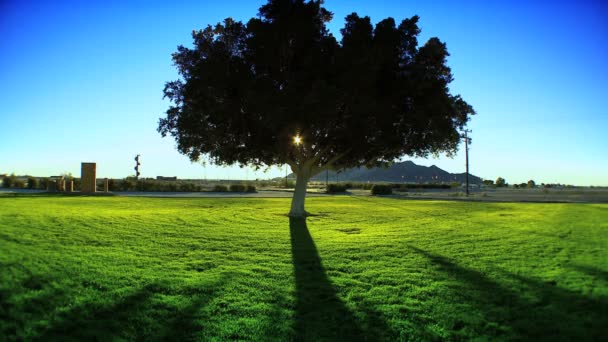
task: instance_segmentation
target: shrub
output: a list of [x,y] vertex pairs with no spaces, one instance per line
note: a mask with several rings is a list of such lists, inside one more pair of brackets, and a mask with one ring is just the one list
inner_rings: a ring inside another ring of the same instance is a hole
[[250,193],[254,193],[257,192],[256,187],[253,185],[247,185],[246,188],[246,192]]
[[350,183],[352,182],[347,182],[349,183],[345,183],[347,187],[347,189],[365,189],[366,186],[369,186],[367,190],[371,189],[370,183],[356,182]]
[[226,192],[228,191],[228,187],[224,185],[218,185],[220,184],[213,186],[213,191],[216,192]]
[[392,194],[392,185],[376,184],[372,187],[371,192],[371,194],[374,195],[388,195]]
[[135,179],[131,178],[126,178],[122,180],[121,180],[119,184],[119,189],[123,191],[130,191],[135,190],[136,186],[136,182]]
[[179,188],[181,192],[194,192],[195,190],[195,185],[192,183],[182,183]]
[[74,182],[74,190],[79,189],[81,189],[81,179],[79,178],[74,178],[72,179]]
[[142,180],[138,182],[136,181],[135,189],[138,190],[149,192],[150,191],[154,191],[158,190],[158,189],[152,181],[143,179],[144,180]]
[[108,190],[111,191],[115,191],[117,190],[117,186],[115,180],[113,179],[108,179]]
[[24,188],[26,184],[25,183],[23,180],[17,179],[15,181],[14,179],[13,186],[15,188],[20,188],[18,189]]
[[347,188],[346,185],[347,184],[335,184],[331,183],[333,184],[328,184],[326,191],[328,193],[341,193],[345,192]]
[[231,184],[230,187],[230,192],[245,192],[246,188],[245,185],[241,184]]
[[16,180],[16,176],[13,174],[10,176],[4,176],[3,179],[3,187],[5,188],[9,188],[13,187]]

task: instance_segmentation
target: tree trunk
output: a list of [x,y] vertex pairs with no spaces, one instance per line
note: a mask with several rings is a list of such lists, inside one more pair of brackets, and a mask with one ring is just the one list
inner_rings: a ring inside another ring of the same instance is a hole
[[289,217],[304,217],[308,214],[305,210],[305,199],[307,187],[308,182],[310,178],[310,171],[303,168],[298,171],[296,178],[295,190],[292,198],[291,209],[289,213]]

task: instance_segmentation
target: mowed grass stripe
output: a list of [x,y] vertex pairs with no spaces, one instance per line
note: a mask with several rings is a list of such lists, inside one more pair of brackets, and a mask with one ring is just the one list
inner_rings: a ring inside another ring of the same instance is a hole
[[307,199],[307,209],[316,215],[304,221],[290,221],[286,216],[290,199],[248,198],[196,199],[158,198],[21,196],[0,199],[0,335],[10,339],[87,339],[276,340],[379,340],[488,339],[602,339],[608,331],[608,204],[541,204],[422,201],[342,196]]

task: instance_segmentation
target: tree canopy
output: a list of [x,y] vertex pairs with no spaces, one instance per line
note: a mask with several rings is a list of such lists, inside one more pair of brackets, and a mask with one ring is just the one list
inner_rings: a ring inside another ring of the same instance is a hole
[[503,187],[507,186],[506,180],[504,178],[500,177],[498,177],[495,182],[496,186],[499,187]]
[[[339,42],[325,26],[332,18],[332,13],[325,9],[322,1],[286,0],[271,0],[260,8],[258,16],[244,24],[229,18],[218,24],[192,33],[194,43],[191,49],[180,45],[172,57],[181,78],[167,83],[163,92],[173,103],[160,120],[158,130],[163,136],[170,135],[176,139],[178,150],[194,161],[204,156],[218,165],[253,165],[257,167],[289,164],[305,191],[309,177],[327,168],[337,169],[359,166],[375,166],[391,162],[405,155],[425,157],[431,154],[456,152],[460,138],[458,130],[464,127],[475,110],[458,95],[452,95],[447,86],[454,79],[445,59],[449,56],[445,43],[436,38],[432,38],[420,47],[418,43],[418,15],[402,20],[398,25],[393,18],[384,19],[374,26],[368,17],[361,17],[355,13],[347,15]],[[296,198],[301,190],[296,184]],[[302,140],[294,143],[295,136]]]

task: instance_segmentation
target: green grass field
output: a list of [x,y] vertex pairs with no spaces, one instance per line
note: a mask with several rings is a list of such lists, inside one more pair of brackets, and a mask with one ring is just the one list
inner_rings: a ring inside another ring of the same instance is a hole
[[459,339],[600,340],[608,336],[608,204],[530,204],[421,201],[342,196],[307,199],[307,209],[316,215],[303,222],[286,218],[290,199],[181,199],[102,197],[17,196],[0,198],[0,340],[164,340],[420,340]]

